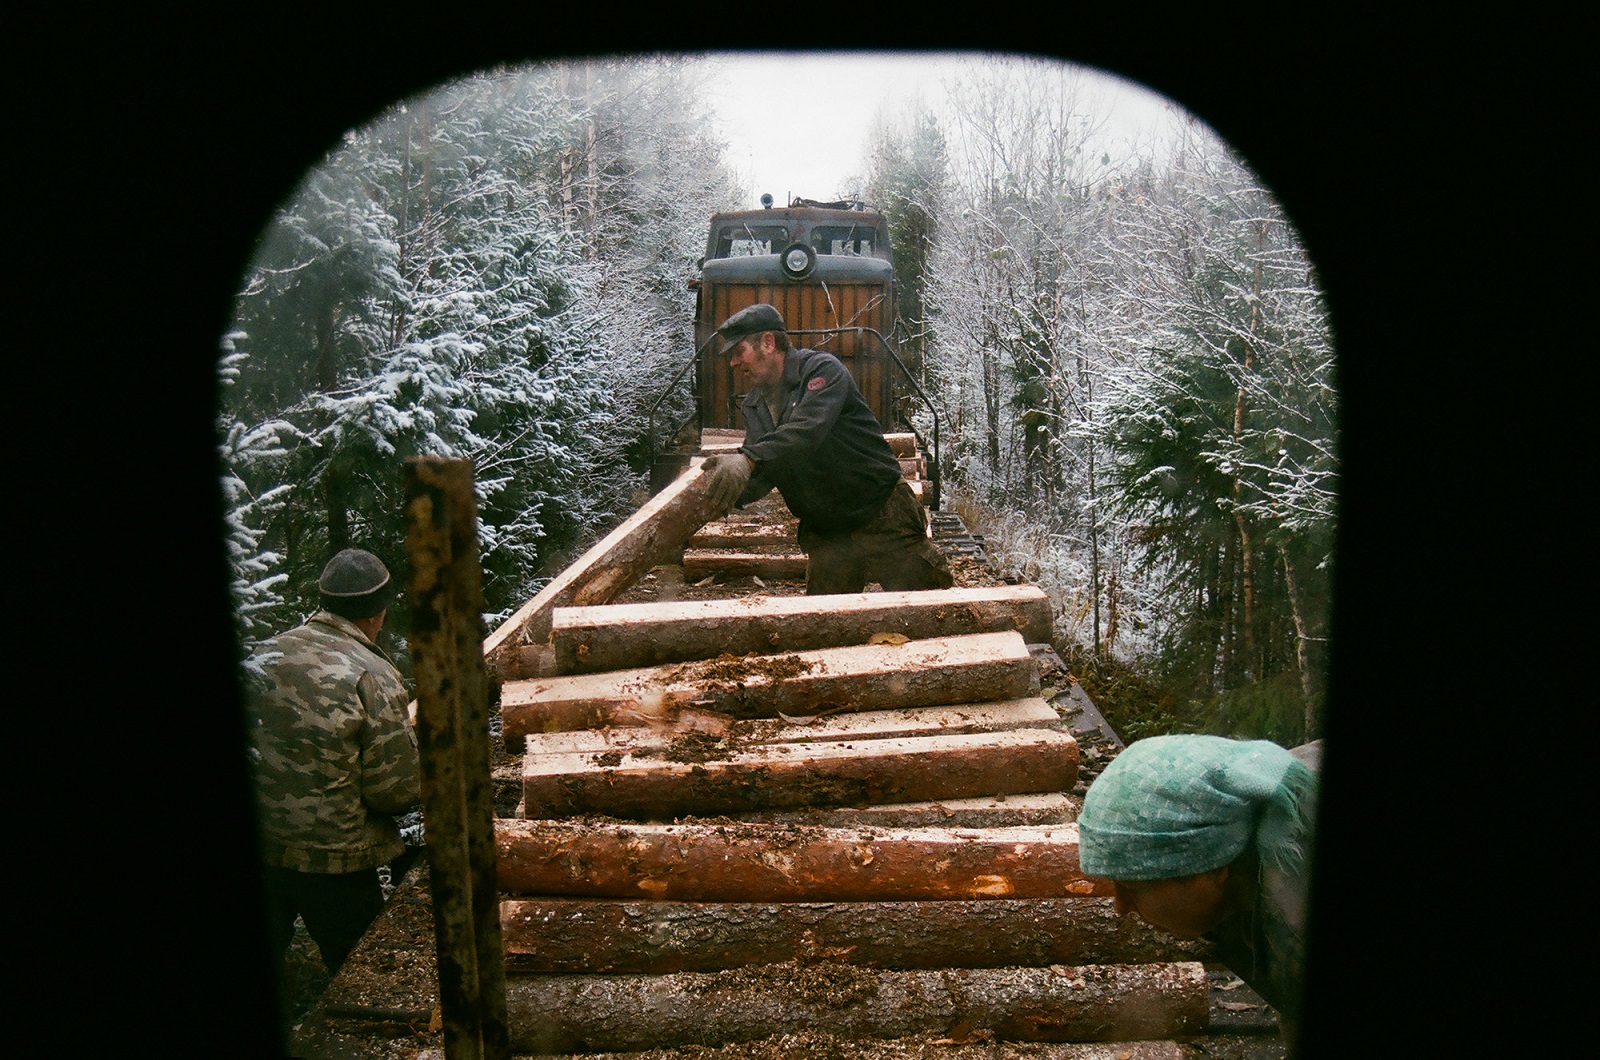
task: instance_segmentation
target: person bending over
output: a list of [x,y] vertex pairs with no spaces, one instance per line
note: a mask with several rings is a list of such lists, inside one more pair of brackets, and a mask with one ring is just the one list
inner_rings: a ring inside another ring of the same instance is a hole
[[1322,741],[1289,751],[1270,741],[1242,741],[1203,735],[1172,735],[1139,740],[1126,747],[1089,786],[1078,821],[1081,868],[1086,875],[1110,882],[1119,914],[1132,913],[1180,938],[1208,937],[1216,955],[1278,1011],[1285,1039],[1295,1048],[1305,961],[1306,911]]

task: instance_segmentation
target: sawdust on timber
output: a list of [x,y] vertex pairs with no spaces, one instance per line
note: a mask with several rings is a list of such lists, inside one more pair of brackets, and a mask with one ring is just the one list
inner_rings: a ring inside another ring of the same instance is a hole
[[815,663],[805,661],[794,655],[756,655],[736,656],[725,654],[714,660],[682,664],[666,671],[660,676],[663,683],[705,684],[710,683],[741,684],[755,677],[763,677],[775,682],[805,674],[815,668]]

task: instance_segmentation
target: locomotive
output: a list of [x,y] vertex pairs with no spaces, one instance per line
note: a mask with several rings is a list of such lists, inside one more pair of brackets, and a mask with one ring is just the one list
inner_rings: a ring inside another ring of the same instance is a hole
[[[771,194],[761,196],[762,208],[712,214],[698,276],[688,284],[695,293],[694,330],[695,354],[672,384],[677,387],[692,370],[693,407],[686,419],[667,432],[680,443],[656,462],[652,483],[657,490],[686,466],[688,443],[698,443],[705,432],[743,431],[741,404],[749,382],[718,353],[714,337],[718,325],[740,309],[762,302],[775,306],[783,316],[794,345],[834,353],[847,368],[884,430],[917,433],[918,448],[929,455],[932,507],[938,507],[938,414],[900,353],[906,330],[898,315],[894,266],[887,216],[859,200],[824,202],[796,197],[785,207],[775,208]],[[932,439],[923,439],[911,421],[911,411],[919,406],[927,410],[932,426]]]

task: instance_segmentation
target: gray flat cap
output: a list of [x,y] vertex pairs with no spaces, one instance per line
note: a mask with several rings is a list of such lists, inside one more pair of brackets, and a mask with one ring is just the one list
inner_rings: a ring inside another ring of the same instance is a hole
[[764,303],[758,303],[732,314],[717,331],[720,341],[719,355],[725,355],[741,340],[751,335],[769,331],[786,332],[785,320],[774,306]]
[[363,597],[383,590],[390,582],[390,575],[383,563],[373,554],[362,549],[348,548],[335,555],[324,568],[318,583],[319,590],[324,596],[338,598]]

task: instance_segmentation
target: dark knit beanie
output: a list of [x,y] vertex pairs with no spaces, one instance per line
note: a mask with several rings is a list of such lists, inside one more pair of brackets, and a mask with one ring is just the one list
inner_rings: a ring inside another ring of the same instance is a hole
[[370,618],[385,610],[393,599],[392,580],[384,564],[373,554],[362,549],[350,548],[339,552],[325,567],[318,582],[321,608],[352,620]]

